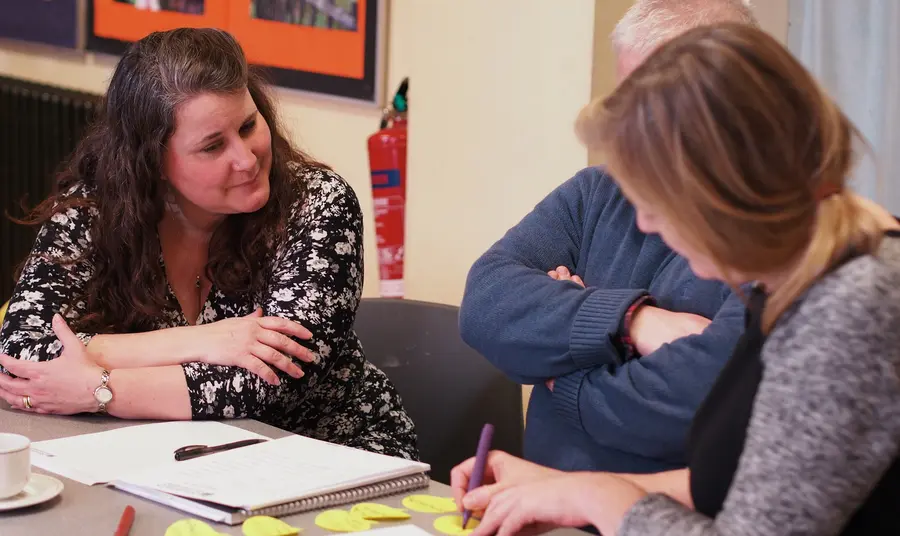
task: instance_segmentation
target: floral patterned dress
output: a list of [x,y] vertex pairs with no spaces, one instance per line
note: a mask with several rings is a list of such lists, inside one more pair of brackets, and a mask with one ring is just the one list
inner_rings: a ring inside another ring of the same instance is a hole
[[[288,241],[278,249],[265,296],[228,297],[213,287],[196,324],[204,324],[252,313],[259,306],[265,314],[295,320],[311,331],[317,362],[301,364],[306,375],[298,380],[278,371],[281,385],[271,385],[242,368],[195,363],[183,364],[194,419],[252,418],[295,433],[361,449],[411,459],[417,458],[415,427],[403,408],[398,393],[383,372],[366,360],[360,343],[352,329],[363,283],[363,225],[360,207],[352,188],[339,176],[329,171],[314,169],[303,172],[307,188],[305,199],[292,208]],[[78,306],[66,307],[92,274],[87,262],[64,266],[45,259],[77,256],[89,246],[89,229],[94,209],[74,208],[55,215],[41,228],[30,258],[16,286],[0,334],[0,352],[21,359],[40,361],[56,358],[62,348],[51,327],[52,316],[63,309],[69,320],[77,316]],[[189,325],[178,307],[173,305],[159,322],[158,329]],[[79,333],[80,338],[87,343],[93,334]],[[171,303],[178,304],[170,289]]]

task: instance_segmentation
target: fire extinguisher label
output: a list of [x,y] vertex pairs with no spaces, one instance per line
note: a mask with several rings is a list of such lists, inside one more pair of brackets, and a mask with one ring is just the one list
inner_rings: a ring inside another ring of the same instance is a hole
[[372,171],[373,198],[380,281],[380,292],[383,297],[403,297],[404,293],[403,268],[404,260],[404,219],[405,199],[401,182],[402,178],[398,169]]
[[400,171],[396,169],[391,169],[389,170],[384,170],[372,171],[371,174],[372,187],[376,189],[395,187],[400,187],[401,185]]

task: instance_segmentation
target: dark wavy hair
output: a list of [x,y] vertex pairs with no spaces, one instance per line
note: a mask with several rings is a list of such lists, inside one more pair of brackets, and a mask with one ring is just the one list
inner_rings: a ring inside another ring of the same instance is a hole
[[174,130],[176,107],[190,98],[203,93],[232,94],[247,90],[271,131],[272,153],[269,201],[254,213],[228,215],[211,237],[206,274],[219,290],[229,295],[258,292],[265,286],[267,261],[274,255],[273,248],[283,239],[292,205],[306,194],[300,171],[309,167],[327,168],[293,147],[279,127],[273,102],[261,74],[248,66],[243,50],[231,35],[221,30],[184,28],[153,33],[133,44],[118,62],[98,114],[82,141],[57,176],[56,193],[40,203],[23,223],[42,225],[57,213],[76,207],[97,210],[90,229],[91,245],[79,259],[56,259],[61,263],[87,262],[93,271],[83,293],[68,306],[85,307],[74,324],[81,331],[103,333],[146,331],[152,329],[164,308],[171,306],[164,270],[160,262],[161,249],[156,228],[163,215],[166,186],[161,176],[165,149]]

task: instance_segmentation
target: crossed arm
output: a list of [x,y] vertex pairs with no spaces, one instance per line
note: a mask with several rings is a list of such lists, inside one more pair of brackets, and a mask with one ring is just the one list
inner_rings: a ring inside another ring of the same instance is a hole
[[[635,314],[631,335],[642,355],[639,359],[626,359],[616,342],[625,313],[635,300],[649,291],[645,288],[599,288],[571,273],[582,255],[586,207],[606,204],[605,211],[633,211],[610,180],[595,173],[581,173],[552,193],[477,261],[470,272],[460,315],[461,334],[466,341],[511,378],[523,384],[544,384],[552,380],[554,402],[565,419],[600,443],[659,459],[681,459],[686,429],[694,412],[743,331],[744,307],[737,295],[729,296],[713,320],[643,305]],[[624,229],[620,241],[643,240],[635,229]],[[630,426],[637,414],[641,419],[641,427]],[[627,409],[630,419],[620,416]]]

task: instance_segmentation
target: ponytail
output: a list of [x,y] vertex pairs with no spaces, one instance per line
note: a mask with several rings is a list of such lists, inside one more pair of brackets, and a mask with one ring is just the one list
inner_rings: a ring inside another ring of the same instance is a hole
[[851,255],[864,255],[876,251],[883,235],[884,226],[874,214],[862,207],[852,193],[845,190],[841,190],[820,201],[808,246],[798,265],[791,273],[786,281],[774,291],[767,301],[762,321],[763,333],[769,333],[778,319],[812,284]]
[[763,332],[768,333],[778,319],[811,285],[849,257],[873,253],[878,247],[885,227],[875,214],[860,204],[859,198],[845,188],[847,177],[852,172],[858,152],[854,146],[857,142],[864,148],[868,148],[863,136],[836,104],[817,88],[821,96],[814,148],[808,155],[815,164],[812,168],[813,200],[817,203],[806,249],[798,264],[783,283],[770,295],[762,321]]

